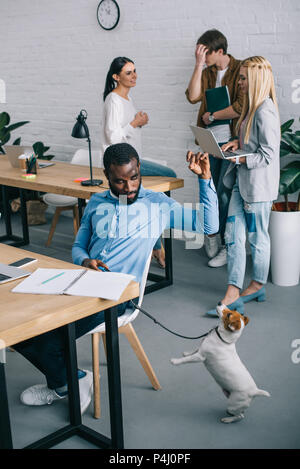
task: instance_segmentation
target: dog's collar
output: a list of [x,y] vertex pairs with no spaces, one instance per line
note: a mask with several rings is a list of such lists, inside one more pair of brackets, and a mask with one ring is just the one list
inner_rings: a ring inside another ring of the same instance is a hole
[[231,343],[224,340],[220,334],[218,330],[218,326],[214,329],[216,332],[216,333],[220,340],[226,344],[229,344],[227,345],[231,344]]

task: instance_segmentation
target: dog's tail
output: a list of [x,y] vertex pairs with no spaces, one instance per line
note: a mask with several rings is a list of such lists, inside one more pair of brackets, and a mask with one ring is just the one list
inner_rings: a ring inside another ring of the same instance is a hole
[[257,388],[257,389],[253,397],[259,396],[270,397],[271,397],[270,393],[264,390],[260,389]]

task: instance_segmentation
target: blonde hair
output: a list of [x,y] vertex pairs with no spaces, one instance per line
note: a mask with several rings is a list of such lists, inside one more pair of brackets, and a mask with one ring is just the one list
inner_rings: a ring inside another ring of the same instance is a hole
[[242,61],[241,66],[247,68],[248,82],[248,94],[244,95],[243,105],[241,114],[236,126],[236,131],[238,134],[241,124],[248,113],[249,116],[246,125],[244,142],[248,144],[250,133],[250,131],[254,115],[257,109],[268,96],[273,100],[278,112],[278,108],[275,90],[274,79],[271,65],[268,60],[260,56],[253,56]]

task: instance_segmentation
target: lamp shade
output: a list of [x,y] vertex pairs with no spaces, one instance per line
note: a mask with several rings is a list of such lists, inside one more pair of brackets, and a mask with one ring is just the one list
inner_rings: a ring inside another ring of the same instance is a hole
[[80,113],[77,118],[77,121],[74,126],[72,132],[72,137],[79,138],[89,138],[89,131],[86,123],[85,121],[87,116],[88,115],[84,115],[84,111],[87,114],[86,111],[82,110],[81,109]]

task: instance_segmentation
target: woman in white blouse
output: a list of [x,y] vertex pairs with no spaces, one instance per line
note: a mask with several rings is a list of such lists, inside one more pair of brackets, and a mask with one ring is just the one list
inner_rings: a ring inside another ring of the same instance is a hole
[[[105,89],[103,94],[104,104],[102,141],[102,155],[108,146],[118,143],[125,142],[131,144],[137,151],[140,157],[142,156],[141,141],[141,130],[148,122],[148,114],[142,111],[137,111],[129,94],[131,88],[136,86],[137,75],[135,66],[132,60],[125,57],[117,57],[112,62],[106,78]],[[141,159],[141,176],[157,176],[176,177],[176,173],[171,169],[167,167],[151,161]],[[163,269],[165,267],[164,252],[159,239],[154,247],[153,253],[159,264]]]

